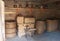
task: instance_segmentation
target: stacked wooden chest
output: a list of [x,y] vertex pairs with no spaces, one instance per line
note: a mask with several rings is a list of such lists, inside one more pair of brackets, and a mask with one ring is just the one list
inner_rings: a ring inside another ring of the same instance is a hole
[[21,37],[25,34],[24,31],[24,17],[22,16],[18,16],[17,18],[17,22],[18,28],[17,26],[18,30],[18,36]]
[[35,18],[26,17],[18,16],[17,19],[18,31],[18,36],[21,37],[25,35],[25,30],[24,30],[26,25],[27,25],[31,28],[34,28],[35,22]]

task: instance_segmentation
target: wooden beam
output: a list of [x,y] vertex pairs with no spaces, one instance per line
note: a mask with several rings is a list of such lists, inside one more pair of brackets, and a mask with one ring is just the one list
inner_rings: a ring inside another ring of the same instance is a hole
[[42,4],[46,4],[56,2],[56,1],[60,1],[60,0],[51,0],[47,1],[42,1]]

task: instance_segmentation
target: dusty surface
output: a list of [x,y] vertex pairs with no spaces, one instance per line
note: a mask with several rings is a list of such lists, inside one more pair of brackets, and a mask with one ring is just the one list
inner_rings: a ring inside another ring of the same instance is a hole
[[51,32],[49,33],[47,32],[41,35],[36,35],[32,37],[27,37],[27,38],[24,36],[20,37],[22,38],[17,37],[5,40],[8,41],[60,41],[60,32]]

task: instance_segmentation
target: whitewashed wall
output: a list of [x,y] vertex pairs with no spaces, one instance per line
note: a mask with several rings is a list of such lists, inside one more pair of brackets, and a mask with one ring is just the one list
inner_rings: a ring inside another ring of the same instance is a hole
[[0,41],[5,41],[5,29],[4,18],[4,2],[1,0],[0,1]]

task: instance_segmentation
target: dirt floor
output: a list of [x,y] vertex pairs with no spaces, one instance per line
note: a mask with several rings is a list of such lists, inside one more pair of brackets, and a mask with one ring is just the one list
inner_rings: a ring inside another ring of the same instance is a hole
[[34,35],[33,37],[29,37],[28,35],[27,39],[25,36],[22,36],[20,39],[18,36],[14,38],[6,39],[6,41],[60,41],[60,32],[45,32],[44,34],[40,35]]

